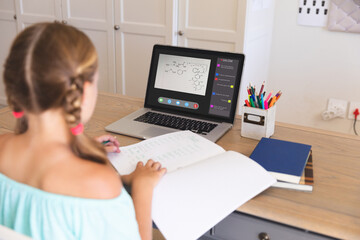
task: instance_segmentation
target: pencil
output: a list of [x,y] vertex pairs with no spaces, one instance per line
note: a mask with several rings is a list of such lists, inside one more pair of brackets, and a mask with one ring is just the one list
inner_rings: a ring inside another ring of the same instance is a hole
[[250,98],[250,103],[252,107],[255,107],[255,105],[252,98]]
[[264,88],[265,80],[262,85],[260,90],[259,94],[260,96]]
[[277,96],[274,96],[271,101],[269,105],[269,108],[273,106],[275,103],[277,98],[275,97]]
[[269,101],[270,96],[271,98],[272,92],[273,91],[271,91],[266,99],[266,101]]
[[279,99],[282,94],[282,92],[280,90],[276,95],[277,98],[276,101]]

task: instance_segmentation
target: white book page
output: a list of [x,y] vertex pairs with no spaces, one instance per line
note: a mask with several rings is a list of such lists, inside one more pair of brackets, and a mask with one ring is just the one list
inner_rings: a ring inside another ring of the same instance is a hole
[[201,161],[211,156],[221,153],[226,151],[222,147],[196,134],[189,131],[181,131],[179,132],[171,133],[152,138],[139,143],[124,147],[120,147],[121,153],[109,153],[108,157],[113,165],[121,175],[125,175],[134,171],[139,160],[145,164],[150,159],[160,162],[163,167],[167,168],[168,173],[180,168],[193,164],[194,162]]
[[155,223],[166,239],[179,240],[187,239],[188,240],[197,239],[207,231],[243,204],[272,185],[276,180],[267,171],[254,161],[244,155],[236,152],[229,151],[218,155],[171,173],[166,174],[161,180],[154,191],[152,210],[152,216]]

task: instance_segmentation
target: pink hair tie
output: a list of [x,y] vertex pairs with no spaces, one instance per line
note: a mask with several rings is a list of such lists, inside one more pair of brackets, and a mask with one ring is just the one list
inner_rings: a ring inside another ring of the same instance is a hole
[[79,123],[78,125],[72,128],[71,129],[71,133],[75,136],[79,135],[79,134],[83,133],[84,129],[84,127],[82,123]]
[[23,117],[24,113],[23,111],[19,112],[17,112],[13,111],[12,113],[15,118],[18,119],[22,117]]

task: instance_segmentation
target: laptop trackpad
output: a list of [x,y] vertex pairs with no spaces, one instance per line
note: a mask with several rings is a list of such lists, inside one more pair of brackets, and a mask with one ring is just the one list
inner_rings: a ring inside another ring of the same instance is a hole
[[150,127],[141,132],[141,135],[146,139],[157,136],[169,133],[178,131],[179,130],[168,129],[156,128],[152,128]]

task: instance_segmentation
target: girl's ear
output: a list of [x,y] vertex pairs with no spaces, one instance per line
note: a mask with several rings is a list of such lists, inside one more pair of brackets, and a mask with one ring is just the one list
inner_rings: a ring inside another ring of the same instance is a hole
[[83,85],[83,92],[82,99],[82,103],[86,105],[86,101],[88,101],[89,95],[89,93],[92,91],[89,91],[91,86],[90,87],[91,83],[87,81],[85,81]]
[[97,89],[96,82],[90,83],[92,82],[86,81],[85,80],[83,87],[83,91],[81,109],[81,118],[83,123],[85,123],[89,121],[92,115],[96,104],[97,94]]

